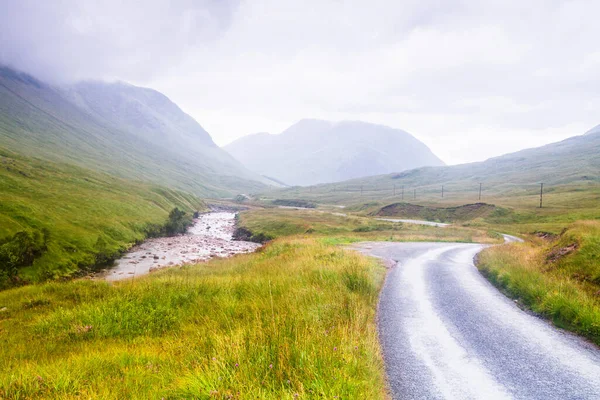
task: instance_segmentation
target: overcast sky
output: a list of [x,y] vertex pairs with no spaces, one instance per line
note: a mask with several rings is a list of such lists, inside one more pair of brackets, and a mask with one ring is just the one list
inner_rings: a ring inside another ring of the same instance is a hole
[[600,121],[600,1],[522,0],[371,0],[367,1],[287,0],[92,1],[86,0],[70,1],[3,0],[0,4],[0,62],[58,83],[86,79],[122,80],[162,91],[201,123],[220,146],[246,134],[263,131],[278,133],[301,118],[319,118],[331,120],[364,120],[406,130],[430,146],[434,152],[449,164],[480,160],[523,148],[536,146],[586,132]]

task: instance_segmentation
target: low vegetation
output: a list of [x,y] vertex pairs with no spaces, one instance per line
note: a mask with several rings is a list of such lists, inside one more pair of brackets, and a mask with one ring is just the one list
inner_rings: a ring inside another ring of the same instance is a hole
[[308,201],[299,199],[277,199],[272,201],[273,205],[289,207],[308,208],[316,208],[316,204],[313,202]]
[[45,398],[184,399],[195,398],[269,399],[296,398],[386,398],[383,364],[378,343],[375,317],[378,294],[384,275],[384,268],[375,261],[313,239],[290,238],[276,240],[257,253],[159,272],[143,278],[116,283],[82,280],[32,285],[0,292],[0,399]]
[[538,233],[531,242],[522,244],[512,244],[490,248],[481,253],[479,260],[479,268],[490,280],[509,295],[519,300],[523,305],[548,318],[557,326],[576,332],[600,345],[600,221],[580,221],[571,225],[560,234]]
[[430,241],[499,243],[501,238],[498,234],[491,230],[484,228],[476,228],[456,226],[444,227],[437,227],[381,221],[375,219],[336,212],[313,210],[276,209],[254,209],[240,213],[239,225],[251,235],[269,238],[276,238],[294,235],[306,235],[322,238],[327,241],[341,243],[348,242],[382,240],[401,241]]
[[402,202],[390,204],[381,208],[373,214],[377,216],[396,217],[441,222],[453,222],[468,221],[485,218],[503,212],[492,204],[478,203],[464,205],[451,207],[440,207],[424,206]]
[[147,237],[181,232],[189,222],[192,211],[206,208],[204,204],[194,196],[171,190],[121,179],[71,166],[26,158],[1,150],[0,155],[0,289],[16,284],[66,277],[104,265],[129,246]]

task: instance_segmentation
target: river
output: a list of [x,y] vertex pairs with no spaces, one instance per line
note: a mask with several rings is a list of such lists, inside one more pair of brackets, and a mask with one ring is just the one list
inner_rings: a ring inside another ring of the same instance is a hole
[[120,259],[116,261],[115,266],[107,271],[104,278],[109,281],[117,281],[147,274],[159,269],[206,261],[218,257],[229,257],[236,254],[253,252],[262,245],[256,243],[232,240],[235,229],[235,212],[220,212],[203,213],[196,219],[186,234],[173,237],[153,238],[133,247]]

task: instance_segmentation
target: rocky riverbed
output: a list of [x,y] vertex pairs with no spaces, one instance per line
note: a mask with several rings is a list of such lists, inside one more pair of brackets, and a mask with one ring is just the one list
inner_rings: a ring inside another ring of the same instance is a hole
[[237,241],[232,240],[235,229],[235,212],[212,212],[198,216],[200,217],[194,220],[194,225],[188,229],[187,234],[173,237],[157,238],[149,239],[139,245],[135,246],[120,259],[116,261],[115,266],[106,272],[105,279],[111,281],[119,280],[147,274],[159,269],[206,261],[212,258],[221,257],[227,257],[241,253],[247,253],[255,251],[261,245],[253,242]]

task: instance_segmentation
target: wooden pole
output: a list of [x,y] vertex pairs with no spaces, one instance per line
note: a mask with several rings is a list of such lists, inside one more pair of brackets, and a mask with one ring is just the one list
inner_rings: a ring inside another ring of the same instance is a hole
[[543,185],[545,184],[541,183],[540,194],[540,208],[543,208]]
[[482,187],[482,183],[480,183],[479,186],[479,201],[481,201]]

